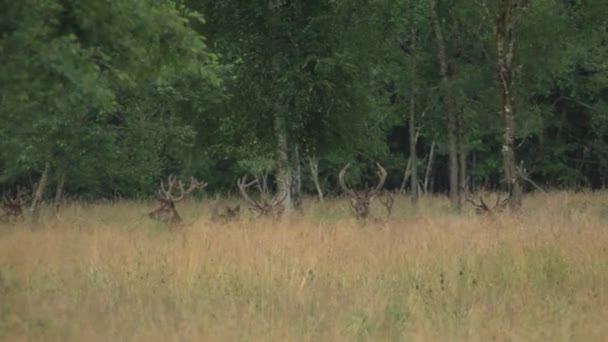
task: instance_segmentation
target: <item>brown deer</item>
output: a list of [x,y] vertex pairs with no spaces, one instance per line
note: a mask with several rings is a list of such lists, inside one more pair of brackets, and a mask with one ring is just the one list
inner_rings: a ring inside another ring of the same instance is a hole
[[[288,194],[286,192],[282,197],[278,197],[279,194],[271,195],[266,183],[265,179],[261,183],[257,177],[248,183],[247,176],[242,176],[237,182],[241,195],[250,206],[249,210],[255,213],[257,217],[267,217],[274,216],[275,218],[283,214],[284,208],[282,204]],[[248,189],[255,184],[260,194],[259,198],[255,199],[248,195]]]
[[[353,213],[357,219],[367,219],[370,214],[370,206],[372,199],[379,194],[383,187],[387,177],[387,171],[378,163],[376,163],[378,170],[377,174],[379,179],[378,183],[376,186],[365,191],[359,191],[351,189],[345,184],[344,177],[350,165],[350,162],[340,171],[338,179],[339,179],[339,184],[343,191],[350,197],[351,203],[351,208]],[[389,214],[392,209],[392,197],[387,197],[386,201],[387,205],[390,204],[390,209],[388,205],[387,207]]]
[[22,187],[18,187],[16,192],[12,197],[10,192],[4,193],[2,199],[2,208],[4,212],[0,217],[9,220],[13,218],[16,220],[20,220],[24,219],[24,212],[23,208],[27,199],[28,193]]
[[227,205],[222,208],[217,207],[213,208],[211,220],[217,222],[226,223],[233,220],[238,219],[240,215],[240,204],[235,205],[237,206],[232,207]]
[[[175,175],[170,175],[167,179],[167,187],[162,179],[160,181],[160,186],[156,196],[161,206],[148,214],[150,218],[164,222],[170,225],[179,225],[183,223],[182,219],[175,207],[175,203],[181,200],[195,190],[203,189],[209,185],[205,182],[200,182],[193,177],[192,176],[189,188],[184,190],[184,183],[180,180],[176,181]],[[179,194],[174,194],[176,185],[179,192]]]
[[468,196],[465,197],[466,202],[470,203],[475,207],[475,211],[478,215],[491,217],[503,211],[511,200],[513,191],[511,186],[508,196],[502,200],[500,194],[497,195],[496,203],[491,207],[487,205],[482,196],[480,196],[479,203],[475,201]]

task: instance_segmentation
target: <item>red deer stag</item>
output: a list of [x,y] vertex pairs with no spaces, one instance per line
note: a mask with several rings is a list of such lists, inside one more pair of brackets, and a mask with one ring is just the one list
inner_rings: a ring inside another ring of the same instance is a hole
[[[149,213],[149,217],[166,223],[172,226],[182,224],[183,222],[175,206],[175,202],[182,200],[185,196],[198,189],[203,189],[207,186],[207,182],[200,182],[193,177],[191,177],[190,185],[187,190],[184,189],[184,185],[181,180],[177,181],[174,175],[170,175],[167,179],[167,187],[161,178],[159,189],[157,193],[157,199],[160,203],[160,207]],[[177,185],[180,194],[174,194],[174,189]]]
[[3,193],[2,202],[2,208],[4,212],[0,217],[1,218],[7,218],[9,221],[11,217],[17,220],[24,218],[24,212],[23,207],[25,206],[26,198],[28,194],[22,187],[18,187],[16,193],[12,197],[10,192]]
[[[370,215],[370,205],[373,198],[380,194],[387,177],[387,171],[378,163],[376,163],[378,170],[377,174],[379,179],[378,184],[374,187],[365,191],[359,191],[351,189],[345,184],[344,177],[350,165],[350,162],[340,171],[338,179],[339,179],[339,184],[343,191],[350,197],[351,203],[351,208],[353,213],[357,219],[367,219]],[[387,203],[385,205],[389,214],[392,209],[392,197],[389,195],[383,203]]]
[[465,200],[473,205],[477,214],[479,215],[491,217],[498,213],[502,212],[511,200],[513,191],[511,186],[508,196],[502,200],[500,194],[497,195],[496,203],[491,207],[487,205],[482,196],[480,196],[479,203],[475,201],[468,196],[465,197]]
[[[246,175],[237,181],[238,187],[242,196],[250,206],[249,210],[255,213],[257,217],[267,217],[271,216],[278,217],[283,213],[284,209],[282,203],[288,194],[286,193],[280,198],[277,194],[271,195],[267,185],[266,181],[260,182],[257,177],[248,183]],[[252,185],[256,185],[256,187],[260,193],[260,198],[255,199],[250,196],[247,191]]]

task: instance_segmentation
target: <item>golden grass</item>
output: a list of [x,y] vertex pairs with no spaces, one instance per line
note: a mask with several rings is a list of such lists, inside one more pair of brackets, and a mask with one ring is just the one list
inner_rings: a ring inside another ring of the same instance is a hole
[[401,340],[416,341],[603,341],[608,335],[608,193],[560,193],[526,198],[525,207],[517,216],[506,215],[493,220],[479,218],[468,212],[459,216],[450,213],[444,198],[422,198],[418,211],[413,209],[406,198],[398,198],[394,219],[363,226],[349,218],[345,200],[335,200],[323,206],[309,199],[304,213],[277,222],[245,219],[223,226],[210,222],[210,201],[178,204],[182,217],[192,223],[182,231],[170,231],[144,216],[154,203],[73,204],[57,214],[45,213],[42,227],[32,232],[26,225],[0,225],[0,340],[101,341],[361,341]]

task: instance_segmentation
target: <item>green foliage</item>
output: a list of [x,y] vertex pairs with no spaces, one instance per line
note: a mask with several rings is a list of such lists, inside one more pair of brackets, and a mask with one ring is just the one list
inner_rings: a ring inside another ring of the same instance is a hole
[[4,8],[1,46],[0,81],[3,91],[0,101],[0,110],[4,123],[2,132],[7,138],[2,140],[2,179],[9,180],[26,173],[36,173],[45,161],[50,160],[60,172],[69,172],[79,186],[91,189],[103,182],[113,190],[123,189],[132,194],[135,189],[144,189],[152,178],[163,170],[162,151],[169,152],[193,141],[194,132],[177,119],[178,104],[185,102],[192,104],[204,100],[206,96],[196,96],[186,87],[195,84],[208,93],[220,83],[216,56],[208,52],[202,36],[190,27],[190,20],[201,20],[200,15],[168,1],[98,1],[28,1],[5,3]]
[[[35,181],[47,160],[52,164],[51,184],[56,184],[61,174],[68,174],[67,191],[77,196],[134,196],[152,193],[157,178],[172,173],[208,180],[212,191],[230,190],[236,178],[247,172],[259,174],[275,168],[277,161],[276,118],[285,119],[287,141],[292,159],[320,158],[319,175],[328,192],[335,189],[335,174],[345,163],[355,161],[352,174],[363,184],[373,177],[373,161],[381,161],[389,171],[389,188],[398,185],[409,154],[406,116],[412,91],[416,97],[419,156],[423,167],[431,145],[436,144],[437,157],[430,180],[437,192],[445,189],[447,144],[446,113],[427,1],[399,0],[222,1],[162,0],[77,1],[73,0],[26,0],[0,2],[0,181],[4,188]],[[532,176],[545,186],[584,186],[598,188],[608,184],[608,47],[606,36],[608,4],[601,0],[568,2],[544,0],[531,2],[519,22],[516,61],[517,124],[515,133],[518,158],[533,169]],[[437,2],[448,57],[450,84],[458,109],[463,111],[468,173],[473,181],[497,184],[501,178],[501,127],[491,24],[480,2],[459,1]],[[314,189],[306,171],[303,184],[308,192]],[[412,33],[417,41],[412,50]]]

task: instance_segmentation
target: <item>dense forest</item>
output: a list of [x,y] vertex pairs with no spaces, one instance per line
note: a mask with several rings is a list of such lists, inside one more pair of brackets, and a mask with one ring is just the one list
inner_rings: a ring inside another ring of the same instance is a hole
[[515,207],[521,205],[521,193],[554,189],[602,189],[608,184],[608,2],[604,0],[367,0],[226,0],[222,1],[198,0],[19,0],[0,3],[0,189],[8,193],[20,187],[31,189],[36,200],[140,198],[153,196],[159,180],[173,174],[186,180],[192,176],[209,184],[204,194],[236,195],[238,177],[269,175],[289,204],[302,193],[320,197],[340,193],[337,174],[349,162],[348,182],[361,187],[375,183],[377,162],[387,170],[386,188],[411,193],[448,193],[454,209],[463,205],[463,193],[482,188],[511,190]]

